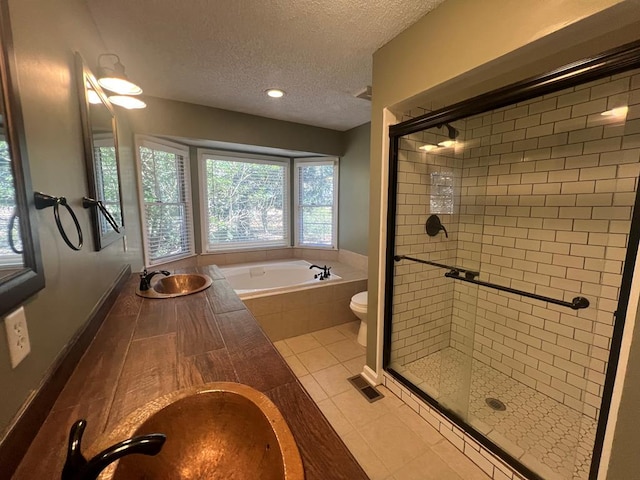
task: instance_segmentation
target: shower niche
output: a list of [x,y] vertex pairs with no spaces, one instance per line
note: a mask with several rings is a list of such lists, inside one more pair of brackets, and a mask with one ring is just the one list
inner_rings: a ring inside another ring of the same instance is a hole
[[420,116],[406,115],[401,123],[390,127],[390,154],[385,306],[384,368],[388,374],[526,478],[553,480],[596,479],[640,229],[635,213],[640,161],[640,47],[637,43],[439,110],[423,109]]

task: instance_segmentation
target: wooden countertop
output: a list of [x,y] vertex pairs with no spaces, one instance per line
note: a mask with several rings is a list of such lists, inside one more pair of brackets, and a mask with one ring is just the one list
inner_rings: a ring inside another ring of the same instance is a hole
[[124,417],[150,400],[175,390],[215,381],[227,381],[243,383],[263,392],[277,405],[290,427],[297,442],[303,461],[307,480],[364,480],[368,478],[249,312],[215,266],[184,270],[208,274],[214,279],[212,287],[198,294],[170,299],[144,299],[135,295],[138,277],[132,274],[93,341],[74,371],[16,472],[13,479],[58,479],[64,462],[69,428],[78,418],[85,418],[88,424],[83,441],[84,452],[100,434],[111,429]]

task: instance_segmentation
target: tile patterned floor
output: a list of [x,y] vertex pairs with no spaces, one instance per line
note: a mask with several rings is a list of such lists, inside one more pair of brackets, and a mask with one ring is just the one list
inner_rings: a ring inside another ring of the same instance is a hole
[[[595,434],[595,421],[568,407],[518,382],[504,374],[451,348],[447,348],[406,365],[393,367],[419,387],[441,402],[450,405],[462,415],[469,418],[469,423],[526,465],[549,480],[582,480],[587,478]],[[507,408],[504,412],[493,410],[485,402],[486,397],[497,398],[506,404]]]
[[435,429],[385,387],[377,387],[386,396],[381,400],[370,404],[346,379],[360,372],[365,362],[365,348],[355,343],[359,321],[276,342],[276,346],[308,392],[372,480],[490,480],[485,473],[451,444]]

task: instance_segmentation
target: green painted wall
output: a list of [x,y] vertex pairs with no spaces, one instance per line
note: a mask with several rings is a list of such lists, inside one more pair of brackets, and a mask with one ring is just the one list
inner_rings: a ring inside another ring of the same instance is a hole
[[98,54],[106,51],[84,1],[10,0],[9,4],[26,136],[27,150],[34,190],[67,198],[77,215],[85,238],[85,245],[80,252],[71,251],[64,243],[56,229],[51,208],[38,212],[39,234],[43,258],[46,287],[24,304],[31,344],[31,354],[13,371],[10,366],[4,327],[0,320],[0,433],[4,430],[31,392],[36,389],[58,355],[80,327],[85,324],[92,310],[113,282],[124,265],[132,263],[134,269],[141,267],[141,244],[132,150],[132,134],[123,117],[120,121],[121,158],[123,179],[124,211],[128,248],[125,252],[123,241],[117,242],[100,252],[94,252],[88,210],[82,209],[81,200],[87,192],[78,96],[75,74],[74,51],[79,51],[90,66],[94,68]]
[[370,133],[371,124],[367,123],[345,132],[345,154],[340,158],[339,191],[339,248],[366,255],[368,251],[368,235],[369,187]]
[[209,140],[233,143],[244,145],[252,145],[331,155],[342,156],[344,149],[343,133],[338,131],[225,110],[182,102],[151,97],[146,99],[148,106],[145,110],[131,111],[130,116],[135,133],[162,136],[173,136],[204,140]]

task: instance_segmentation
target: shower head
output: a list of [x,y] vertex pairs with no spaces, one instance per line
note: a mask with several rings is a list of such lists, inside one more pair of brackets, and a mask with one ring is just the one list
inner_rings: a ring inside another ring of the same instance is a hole
[[446,127],[448,131],[448,138],[451,140],[455,140],[459,135],[459,131],[448,123],[444,123],[437,126],[437,128],[439,128]]
[[427,143],[418,147],[418,148],[427,152],[437,149],[440,147],[448,148],[454,146],[456,143],[456,139],[459,135],[459,131],[448,123],[444,123],[436,126],[436,128],[440,128],[447,127],[447,135],[449,140],[443,141],[437,143]]

